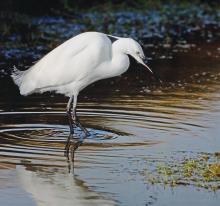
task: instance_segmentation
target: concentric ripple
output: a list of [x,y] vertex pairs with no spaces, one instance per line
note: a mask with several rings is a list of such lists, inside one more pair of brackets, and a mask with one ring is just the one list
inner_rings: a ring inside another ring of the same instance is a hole
[[[114,151],[119,150],[129,151],[132,148],[142,148],[152,146],[156,144],[166,142],[176,136],[180,138],[184,138],[188,135],[197,135],[202,134],[207,127],[209,127],[207,114],[212,115],[212,111],[207,110],[208,105],[206,103],[217,96],[211,97],[209,93],[197,92],[196,95],[186,90],[179,89],[175,91],[158,92],[154,91],[151,95],[139,95],[133,96],[117,95],[110,98],[102,99],[102,102],[94,101],[79,103],[79,107],[78,114],[82,123],[86,126],[91,135],[86,137],[83,146],[78,150],[84,150],[84,155],[90,155],[95,151],[101,151],[109,155],[114,155]],[[47,111],[41,111],[36,107],[28,108],[28,111],[12,112],[1,112],[2,123],[0,127],[1,145],[0,144],[1,157],[8,158],[7,162],[17,163],[20,158],[31,159],[32,163],[49,165],[53,164],[60,165],[64,165],[63,151],[69,132],[68,122],[65,113],[62,111],[65,107],[65,103],[53,102],[53,104],[48,106]],[[75,129],[74,138],[78,138],[84,135],[80,129]],[[42,103],[39,103],[40,107],[42,107]],[[191,84],[191,88],[195,87]],[[36,98],[34,103],[37,103]],[[201,97],[204,99],[202,102]],[[117,155],[123,155],[122,153]]]
[[[56,125],[43,123],[39,124],[15,124],[8,124],[2,125],[0,130],[1,142],[0,148],[1,154],[1,161],[5,161],[7,158],[7,162],[18,164],[20,159],[25,158],[27,160],[31,160],[33,164],[45,164],[50,165],[50,163],[58,165],[62,165],[65,163],[63,155],[65,144],[69,135],[69,129],[68,125],[60,124]],[[90,136],[85,139],[84,146],[93,146],[99,142],[104,147],[108,147],[109,143],[123,134],[115,132],[88,128],[89,133],[90,131]],[[23,112],[15,113],[3,113],[9,117],[16,116],[16,121],[21,122],[30,116],[34,115],[36,119],[36,114],[42,115],[46,118],[52,115],[54,119],[55,118],[61,114],[57,113],[27,113]],[[75,133],[73,138],[77,139],[85,134],[79,129],[75,129]]]
[[[169,84],[165,87],[143,88],[126,96],[126,92],[117,92],[110,95],[100,95],[99,99],[93,99],[89,97],[79,100],[77,113],[81,122],[89,131],[91,135],[85,138],[83,143],[76,152],[74,162],[69,161],[64,155],[65,144],[69,133],[68,121],[64,110],[66,106],[66,100],[58,96],[38,95],[29,97],[16,101],[4,97],[4,101],[0,101],[0,170],[1,178],[13,183],[19,181],[18,185],[33,196],[35,202],[43,201],[46,206],[55,201],[68,206],[80,201],[79,205],[88,205],[92,202],[96,205],[113,205],[122,200],[123,205],[146,205],[146,198],[153,198],[158,197],[146,182],[147,168],[159,162],[162,163],[170,160],[174,162],[184,158],[188,154],[200,152],[214,152],[219,151],[220,97],[219,93],[220,89],[219,80],[214,78],[220,73],[213,75],[212,82],[208,81],[203,84],[197,82],[196,76],[191,83],[179,83],[175,85]],[[73,138],[83,137],[83,132],[77,128]],[[15,171],[14,180],[9,179],[12,177],[2,170]],[[46,197],[44,193],[51,193],[50,198]],[[204,76],[198,80],[202,82]],[[137,84],[132,87],[137,89]],[[186,191],[182,188],[181,192]]]

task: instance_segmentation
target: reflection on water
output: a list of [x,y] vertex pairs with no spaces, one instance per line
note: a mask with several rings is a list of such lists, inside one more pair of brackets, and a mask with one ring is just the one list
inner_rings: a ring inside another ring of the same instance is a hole
[[[42,205],[72,205],[72,204],[81,206],[82,205],[107,205],[105,206],[115,205],[114,201],[106,200],[98,194],[89,190],[85,183],[76,176],[74,176],[62,167],[54,168],[56,167],[45,167],[37,165],[32,165],[30,161],[22,161],[21,164],[16,166],[16,172],[14,164],[1,164],[1,173],[0,184],[1,182],[0,191],[5,195],[11,196],[15,195],[16,197],[18,191],[14,191],[10,188],[12,188],[19,182],[20,189],[26,192],[26,197],[22,194],[26,199],[28,196],[32,197],[28,200],[19,202],[9,198],[7,202],[1,201],[6,205],[28,205],[32,204],[41,206]],[[9,180],[8,175],[11,175]],[[30,199],[34,199],[34,202]],[[11,182],[13,179],[13,183]]]
[[53,205],[57,206],[64,205],[72,205],[72,204],[81,206],[82,205],[114,205],[114,202],[102,199],[99,195],[94,192],[90,191],[83,181],[79,179],[71,173],[67,173],[63,168],[45,168],[37,166],[32,166],[30,163],[25,166],[18,166],[17,171],[18,177],[21,182],[22,186],[27,192],[31,194],[36,201],[37,205]]
[[[176,80],[168,81],[164,72],[165,83],[161,86],[140,86],[142,80],[130,81],[135,77],[122,78],[120,84],[116,84],[117,89],[104,86],[112,81],[102,83],[88,90],[80,100],[78,112],[81,119],[91,134],[75,154],[74,174],[72,170],[72,163],[67,161],[63,154],[65,143],[69,130],[64,111],[66,104],[66,99],[60,96],[42,95],[35,95],[25,98],[17,97],[14,91],[10,96],[10,91],[2,90],[0,98],[0,182],[0,191],[9,191],[13,195],[21,195],[17,202],[18,205],[130,205],[168,205],[180,202],[187,204],[200,200],[200,205],[218,205],[219,197],[217,190],[215,197],[206,191],[198,191],[192,187],[178,187],[173,193],[169,188],[165,189],[160,185],[152,186],[147,182],[143,172],[146,168],[159,161],[168,161],[173,158],[180,159],[185,155],[191,155],[200,152],[216,152],[220,150],[219,128],[220,120],[220,62],[216,62],[211,69],[207,66],[190,68],[183,67],[184,73],[181,79],[181,72],[176,75]],[[6,205],[10,205],[6,198],[0,196],[0,200]],[[169,70],[174,72],[177,65],[169,65]],[[161,67],[161,63],[154,62],[154,68]],[[80,131],[76,130],[76,136],[80,135]]]

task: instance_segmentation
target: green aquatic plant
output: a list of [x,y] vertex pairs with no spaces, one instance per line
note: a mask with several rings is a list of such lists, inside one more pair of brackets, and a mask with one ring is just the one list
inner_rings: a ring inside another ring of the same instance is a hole
[[168,185],[172,188],[179,185],[189,185],[194,186],[200,188],[209,189],[213,191],[220,189],[220,164],[219,153],[217,154],[212,154],[200,155],[197,157],[191,158],[187,158],[179,161],[175,161],[175,165],[173,162],[163,163],[157,163],[153,170],[148,170],[147,175],[147,180],[152,184],[160,183],[164,185],[164,186]]

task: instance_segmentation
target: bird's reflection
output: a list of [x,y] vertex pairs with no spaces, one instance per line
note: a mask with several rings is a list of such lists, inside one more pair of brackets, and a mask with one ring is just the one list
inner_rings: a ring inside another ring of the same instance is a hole
[[65,167],[57,167],[33,165],[29,162],[22,162],[22,164],[17,166],[18,177],[24,190],[31,194],[32,198],[36,201],[36,205],[41,206],[46,206],[50,205],[57,206],[63,205],[62,206],[76,205],[78,206],[93,205],[115,205],[114,201],[104,199],[101,195],[97,193],[90,190],[84,181],[79,178],[79,176],[73,174],[68,172]]
[[71,170],[74,175],[74,170],[75,154],[76,150],[83,144],[85,137],[83,138],[73,138],[73,134],[71,133],[70,133],[67,140],[64,151],[64,155],[67,159],[68,166],[69,172],[70,174]]

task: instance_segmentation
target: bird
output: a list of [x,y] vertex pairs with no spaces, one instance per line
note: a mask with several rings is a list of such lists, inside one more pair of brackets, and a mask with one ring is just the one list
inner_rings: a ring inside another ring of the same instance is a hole
[[66,109],[70,130],[70,134],[67,140],[65,148],[66,154],[69,153],[70,141],[73,136],[75,127],[79,127],[85,134],[74,147],[74,150],[78,148],[84,138],[90,135],[87,129],[82,126],[76,113],[77,99],[79,92],[89,85],[99,80],[118,76],[126,72],[130,64],[129,56],[133,57],[136,61],[144,66],[149,72],[153,74],[152,70],[147,65],[145,62],[146,57],[140,44],[135,40],[131,38],[120,37],[93,31],[89,31],[77,35],[69,39],[48,53],[27,70],[21,71],[14,67],[11,76],[14,82],[18,87],[20,91],[20,94],[26,96],[35,93],[51,92],[52,91],[69,97]]

